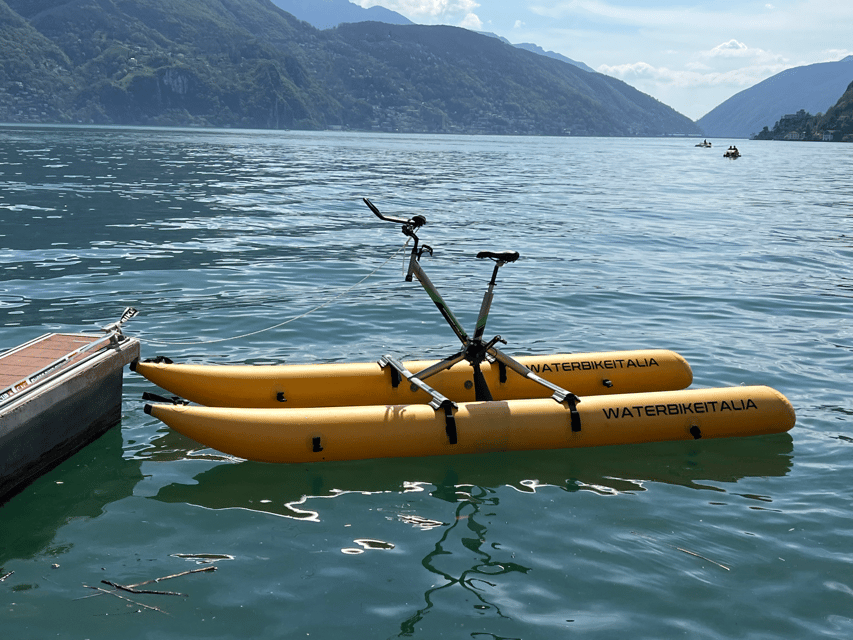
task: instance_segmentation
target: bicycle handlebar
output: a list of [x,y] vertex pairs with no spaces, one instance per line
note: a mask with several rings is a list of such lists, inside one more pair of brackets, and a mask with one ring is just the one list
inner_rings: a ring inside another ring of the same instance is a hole
[[375,215],[382,220],[416,228],[417,228],[426,224],[426,218],[421,215],[414,216],[410,219],[406,219],[398,217],[388,216],[381,213],[378,209],[368,198],[364,197],[363,199],[364,203],[368,206]]

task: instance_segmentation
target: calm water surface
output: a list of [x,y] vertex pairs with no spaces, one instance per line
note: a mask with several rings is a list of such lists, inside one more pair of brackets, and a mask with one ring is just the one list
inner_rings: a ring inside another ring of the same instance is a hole
[[[503,269],[488,331],[506,337],[510,354],[645,348],[672,348],[689,359],[697,387],[767,383],[785,393],[797,409],[798,425],[785,436],[578,450],[304,465],[264,465],[229,458],[182,437],[143,413],[140,395],[152,385],[127,371],[121,425],[0,507],[0,578],[0,623],[4,637],[13,638],[544,638],[849,638],[853,633],[853,400],[853,277],[853,189],[849,177],[853,145],[737,141],[743,158],[724,161],[725,139],[707,151],[684,139],[565,139],[4,127],[0,137],[0,348],[10,347],[49,331],[89,330],[112,321],[130,304],[142,312],[126,329],[143,341],[143,353],[192,362],[239,363],[369,361],[389,352],[401,357],[441,357],[455,350],[455,338],[417,285],[403,283],[402,234],[374,219],[359,199],[367,195],[388,214],[428,216],[421,238],[436,249],[424,265],[463,323],[472,324],[491,268],[473,258],[482,249],[517,249],[523,259]],[[217,567],[152,586],[187,595],[96,595],[102,579],[128,585],[211,565]]]

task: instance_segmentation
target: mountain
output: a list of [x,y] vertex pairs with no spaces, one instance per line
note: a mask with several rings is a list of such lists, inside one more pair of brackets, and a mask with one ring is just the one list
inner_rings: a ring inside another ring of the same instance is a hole
[[[494,38],[455,27],[414,25],[399,26],[376,23],[341,24],[333,31],[342,44],[332,49],[347,67],[336,78],[336,92],[355,96],[365,103],[380,106],[397,115],[419,117],[437,131],[465,131],[471,133],[540,133],[552,135],[658,135],[677,133],[699,133],[695,123],[649,96],[620,81],[601,74],[589,74],[572,65],[515,48]],[[378,77],[369,70],[381,71]]]
[[51,41],[40,33],[4,2],[0,0],[0,65],[0,105],[22,104],[28,118],[58,119],[61,111],[61,101],[58,96],[69,88],[69,69],[71,64],[66,55]]
[[831,134],[833,140],[838,140],[846,142],[853,142],[853,82],[850,83],[845,92],[834,106],[827,110],[823,116],[816,116],[814,127],[815,130]]
[[846,142],[853,142],[853,81],[839,100],[823,114],[814,116],[802,110],[794,114],[785,115],[775,124],[771,130],[767,127],[757,134],[756,139],[771,140],[839,141]]
[[547,51],[537,45],[530,43],[520,43],[513,46],[548,57],[550,57],[576,66],[587,72],[595,73],[595,70],[582,62],[576,61],[553,51]]
[[529,43],[512,44],[509,40],[504,37],[491,32],[478,32],[479,34],[495,38],[509,45],[547,57],[555,59],[575,66],[585,71],[596,74],[595,70],[584,63],[573,60],[561,54],[551,51],[547,51],[535,44]]
[[[329,29],[344,23],[371,21],[382,22],[390,24],[415,24],[400,14],[377,5],[366,9],[347,0],[271,0],[274,5],[319,29]],[[592,68],[581,62],[575,61],[558,53],[545,50],[537,45],[529,43],[512,45],[519,48],[569,63],[589,72],[595,72]],[[479,32],[485,35],[495,37],[508,44],[513,44],[508,40],[493,33]]]
[[576,135],[642,135],[699,134],[698,127],[686,117],[618,80],[510,46],[461,28],[360,22],[320,31],[265,0],[0,0],[0,121],[144,125],[314,129],[332,128],[417,132]]
[[788,69],[733,96],[696,121],[708,137],[720,137],[747,138],[761,131],[763,127],[772,127],[783,115],[797,113],[800,109],[812,113],[824,112],[833,105],[853,78],[853,56],[849,56],[840,61],[816,64]]
[[414,24],[400,14],[380,6],[376,6],[365,9],[347,0],[271,0],[274,5],[319,29],[325,29],[332,28],[342,23],[373,21],[394,24]]

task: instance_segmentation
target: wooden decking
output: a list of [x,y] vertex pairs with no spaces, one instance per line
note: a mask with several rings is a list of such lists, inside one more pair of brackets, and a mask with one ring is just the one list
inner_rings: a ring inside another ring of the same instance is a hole
[[[74,354],[74,352],[101,339],[103,337],[74,334],[49,334],[0,355],[0,395],[9,392],[15,393],[22,390],[45,375],[57,373],[90,355],[90,351]],[[9,388],[15,385],[14,389]]]

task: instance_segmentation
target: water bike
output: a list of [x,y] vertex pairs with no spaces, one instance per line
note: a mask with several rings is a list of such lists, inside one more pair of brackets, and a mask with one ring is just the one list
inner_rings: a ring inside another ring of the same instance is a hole
[[146,393],[145,412],[200,443],[241,458],[270,462],[305,462],[608,445],[670,440],[757,435],[787,431],[795,425],[794,409],[781,393],[767,387],[688,390],[693,374],[685,359],[672,351],[652,350],[511,357],[497,346],[506,342],[501,336],[484,339],[499,269],[518,260],[516,251],[480,251],[476,257],[495,263],[472,335],[467,333],[420,265],[424,253],[433,254],[433,248],[420,242],[417,231],[427,223],[423,215],[404,218],[384,215],[367,197],[363,201],[380,220],[396,224],[412,243],[406,281],[418,280],[461,343],[461,349],[443,360],[402,362],[388,354],[373,363],[253,366],[176,364],[166,358],[134,363],[133,370],[177,396],[168,398]]

